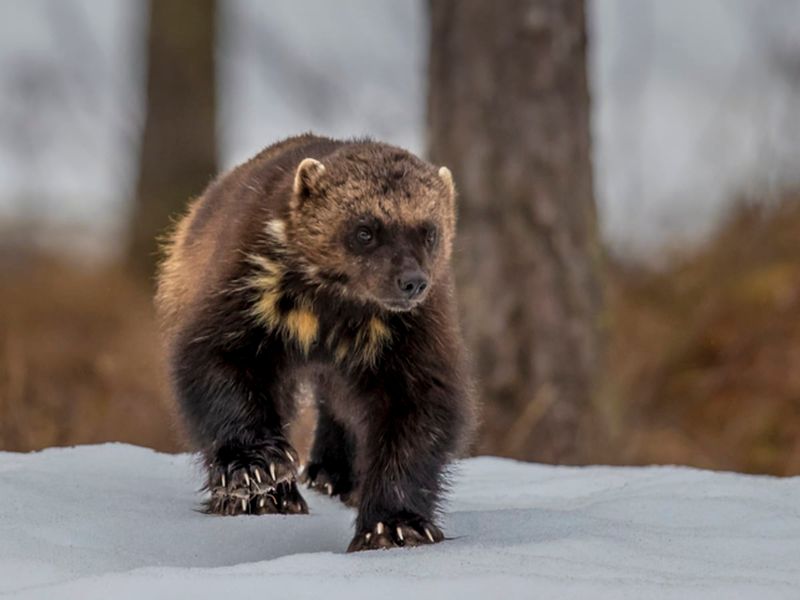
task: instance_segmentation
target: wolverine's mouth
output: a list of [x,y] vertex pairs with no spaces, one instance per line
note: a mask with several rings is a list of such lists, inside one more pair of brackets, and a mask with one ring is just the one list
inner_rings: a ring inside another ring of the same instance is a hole
[[417,300],[393,299],[380,300],[379,303],[386,309],[393,312],[407,312],[418,306],[421,302],[422,298]]

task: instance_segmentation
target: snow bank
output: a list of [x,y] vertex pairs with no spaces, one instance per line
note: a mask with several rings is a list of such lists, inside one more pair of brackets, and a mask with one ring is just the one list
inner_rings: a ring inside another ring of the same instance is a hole
[[274,598],[498,598],[800,598],[800,478],[779,479],[674,468],[556,468],[490,458],[468,459],[459,466],[444,527],[451,539],[437,546],[346,555],[344,551],[351,536],[352,511],[331,500],[307,492],[311,516],[212,517],[196,512],[200,474],[188,455],[166,455],[124,444],[46,450],[35,454],[0,453],[0,592],[15,598],[141,599],[146,598],[241,599],[259,596]]

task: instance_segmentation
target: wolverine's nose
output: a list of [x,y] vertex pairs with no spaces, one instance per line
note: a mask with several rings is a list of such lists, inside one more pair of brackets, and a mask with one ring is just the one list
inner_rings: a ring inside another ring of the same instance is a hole
[[408,300],[412,300],[418,297],[425,291],[428,286],[428,280],[426,276],[418,270],[402,272],[397,281],[397,285],[401,292]]

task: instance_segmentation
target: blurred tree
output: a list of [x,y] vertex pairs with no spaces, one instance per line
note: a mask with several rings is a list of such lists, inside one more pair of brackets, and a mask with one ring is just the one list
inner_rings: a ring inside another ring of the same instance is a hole
[[479,450],[528,459],[565,463],[586,461],[586,440],[579,437],[591,408],[593,385],[599,361],[599,325],[602,297],[599,272],[602,252],[599,245],[590,158],[589,92],[587,83],[585,14],[583,0],[510,0],[501,4],[477,0],[430,0],[431,38],[429,77],[429,149],[432,160],[452,168],[459,191],[459,239],[455,262],[465,334],[472,356],[488,425]]
[[216,171],[214,41],[215,0],[159,0],[150,2],[146,120],[142,145],[140,169],[135,205],[130,224],[128,259],[132,268],[144,276],[152,275],[157,257],[157,237],[169,223],[170,217],[180,210],[191,196],[200,193]]

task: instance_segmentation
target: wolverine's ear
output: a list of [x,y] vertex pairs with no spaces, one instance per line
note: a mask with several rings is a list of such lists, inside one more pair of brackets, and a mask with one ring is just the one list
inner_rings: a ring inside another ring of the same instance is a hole
[[309,195],[314,188],[319,179],[325,173],[325,168],[323,164],[317,160],[312,158],[305,158],[300,163],[296,171],[293,188],[295,195],[302,198]]
[[455,188],[453,179],[451,171],[447,167],[443,166],[438,170],[438,174],[440,178],[445,184],[450,194],[451,199],[455,199]]

